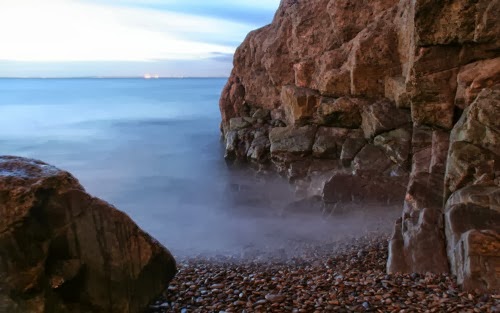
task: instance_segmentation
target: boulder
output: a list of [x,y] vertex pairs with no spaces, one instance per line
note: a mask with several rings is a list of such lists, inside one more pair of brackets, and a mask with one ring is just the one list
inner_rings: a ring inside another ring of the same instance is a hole
[[269,137],[271,145],[270,150],[272,158],[278,161],[292,161],[311,154],[316,132],[316,127],[312,126],[304,126],[299,128],[289,127],[279,127],[273,128],[270,132]]
[[372,138],[379,134],[404,126],[410,123],[410,118],[408,112],[397,108],[393,103],[386,101],[380,101],[370,105],[364,106],[362,110],[362,128],[366,138]]
[[271,146],[270,141],[268,136],[264,134],[259,135],[261,136],[256,136],[252,142],[248,151],[247,156],[249,159],[258,163],[262,163],[266,162],[269,158],[270,146]]
[[229,130],[237,130],[247,128],[251,126],[251,123],[245,118],[239,117],[235,117],[237,118],[231,118],[229,122]]
[[457,275],[458,280],[466,289],[497,290],[500,288],[500,280],[497,273],[500,260],[500,212],[489,208],[489,207],[471,203],[462,203],[454,205],[447,206],[445,216],[447,244],[447,251],[451,266],[451,270],[453,274]]
[[319,123],[330,126],[345,128],[359,128],[361,125],[361,119],[360,108],[367,103],[360,99],[344,97],[335,99],[335,98],[322,97],[318,109],[318,114]]
[[500,288],[499,272],[500,264],[500,185],[498,181],[500,170],[500,125],[497,121],[500,117],[500,89],[498,85],[481,91],[475,100],[464,111],[460,119],[453,128],[450,137],[451,146],[449,150],[445,181],[445,195],[448,199],[445,208],[445,228],[447,239],[447,251],[452,271],[456,276],[465,289],[496,290]]
[[165,290],[177,271],[175,261],[169,251],[137,226],[127,215],[105,202],[89,195],[71,174],[39,161],[15,157],[0,157],[0,277],[0,289],[7,298],[7,304],[1,303],[6,312],[142,312],[148,304]]
[[407,129],[401,128],[385,133],[381,134],[374,138],[374,145],[382,149],[385,153],[391,160],[393,162],[399,165],[403,166],[407,165],[410,156],[411,140],[411,132]]
[[405,193],[407,182],[407,178],[397,177],[374,177],[346,174],[337,174],[332,176],[329,180],[325,182],[322,194],[323,201],[328,204],[333,204],[338,203],[342,204],[355,203],[362,205],[388,205],[401,204]]
[[491,230],[481,230],[472,229],[462,234],[460,240],[457,244],[458,249],[455,250],[456,254],[453,260],[454,264],[457,268],[456,274],[458,282],[467,290],[475,290],[495,292],[500,289],[499,271],[500,263],[500,232]]
[[454,127],[449,138],[453,142],[462,141],[470,143],[482,148],[489,150],[495,154],[500,155],[500,123],[498,119],[500,116],[500,84],[490,88],[484,89],[470,106],[465,109],[461,117]]
[[317,109],[319,104],[319,95],[317,92],[307,88],[302,88],[294,86],[283,86],[281,93],[281,101],[286,115],[287,125],[291,126],[296,125],[302,125],[312,120],[313,116]]
[[259,119],[266,120],[270,118],[270,111],[265,109],[259,108],[253,113],[252,118],[256,119],[257,120]]
[[350,130],[343,144],[341,153],[340,158],[344,166],[349,166],[355,157],[359,152],[367,143],[362,130]]
[[455,104],[463,109],[472,103],[482,89],[490,87],[500,83],[500,57],[492,59],[482,60],[465,65],[458,74],[457,79],[457,90],[455,98]]
[[316,134],[316,138],[312,149],[313,151],[313,156],[317,158],[321,158],[338,159],[340,156],[343,144],[350,130],[344,128],[324,127],[319,127]]
[[396,221],[395,227],[389,243],[389,253],[387,265],[387,272],[392,273],[402,272],[409,273],[424,273],[428,272],[435,273],[445,273],[449,272],[448,260],[446,254],[444,229],[442,212],[438,209],[428,208],[423,208],[419,210],[408,211],[403,213],[403,217]]
[[402,272],[424,272],[445,273],[449,271],[442,207],[444,190],[444,166],[448,149],[448,134],[444,131],[418,127],[414,128],[412,137],[413,149],[412,169],[404,201],[404,207],[402,216],[396,223],[389,245],[389,254],[387,268],[389,273]]
[[376,176],[385,175],[386,171],[390,168],[393,163],[391,161],[381,149],[371,144],[369,144],[364,146],[354,159],[352,163],[353,165],[355,175],[370,174]]
[[448,159],[445,183],[447,188],[447,195],[461,188],[477,182],[481,179],[486,179],[490,181],[493,181],[496,171],[500,170],[500,165],[498,164],[500,157],[487,150],[464,141],[460,141],[451,143]]
[[459,189],[471,184],[489,182],[493,182],[500,171],[500,124],[497,122],[500,117],[500,85],[497,85],[490,89],[484,89],[473,103],[465,109],[460,119],[456,124],[453,129],[450,136],[451,145],[446,170],[446,190],[448,195]]
[[226,144],[225,147],[225,159],[231,160],[235,158],[236,158],[237,154],[238,146],[239,143],[238,132],[234,130],[233,130],[226,132],[225,139]]

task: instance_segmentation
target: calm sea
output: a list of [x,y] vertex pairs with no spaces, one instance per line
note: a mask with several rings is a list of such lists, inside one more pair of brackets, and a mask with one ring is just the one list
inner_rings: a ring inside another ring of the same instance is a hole
[[223,149],[219,129],[220,118],[218,100],[226,79],[0,79],[0,154],[24,156],[39,159],[71,172],[90,193],[111,203],[128,214],[143,228],[178,255],[204,253],[230,253],[287,250],[296,243],[321,243],[342,234],[358,233],[363,223],[359,218],[351,222],[344,220],[333,226],[317,217],[281,217],[281,209],[295,198],[289,184],[276,177],[256,175],[252,170],[229,168],[223,158]]

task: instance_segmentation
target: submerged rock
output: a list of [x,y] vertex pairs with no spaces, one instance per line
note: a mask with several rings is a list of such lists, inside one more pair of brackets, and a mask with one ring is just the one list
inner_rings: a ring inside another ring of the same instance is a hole
[[39,161],[24,158],[0,156],[0,312],[141,312],[156,297],[164,291],[177,271],[175,261],[169,251],[137,226],[127,215],[105,202],[89,195],[71,174]]

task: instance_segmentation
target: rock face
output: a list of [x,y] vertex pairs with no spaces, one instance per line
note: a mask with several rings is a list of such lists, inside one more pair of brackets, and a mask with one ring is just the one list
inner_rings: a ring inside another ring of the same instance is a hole
[[[486,283],[480,281],[491,275],[499,256],[477,248],[480,240],[495,242],[494,229],[481,222],[474,226],[449,226],[448,212],[454,211],[446,201],[462,189],[474,185],[498,186],[498,122],[500,118],[499,105],[496,101],[500,79],[500,23],[497,16],[500,9],[500,0],[455,1],[405,0],[350,1],[346,0],[283,0],[271,24],[250,33],[235,54],[234,68],[221,97],[222,130],[228,143],[234,143],[235,134],[230,124],[232,118],[249,117],[259,110],[270,111],[269,118],[251,126],[251,132],[260,129],[270,137],[271,145],[262,144],[261,154],[266,155],[267,146],[272,157],[261,157],[258,162],[269,162],[293,180],[307,186],[326,201],[344,201],[348,199],[374,199],[375,190],[387,191],[396,186],[407,185],[406,194],[400,200],[404,208],[391,241],[388,271],[448,272],[453,271],[466,286],[495,289],[498,273]],[[241,151],[250,146],[253,136],[247,138],[238,131],[238,141]],[[257,160],[240,152],[241,160]],[[318,163],[329,164],[324,171],[318,169]],[[494,216],[481,213],[472,206],[471,212],[477,212],[478,216]],[[479,204],[493,211],[491,202]],[[452,216],[465,216],[462,209]],[[380,202],[387,201],[387,197],[379,197]],[[278,136],[280,149],[275,149]],[[466,248],[457,252],[459,244]],[[277,126],[287,130],[274,130]],[[374,186],[368,182],[380,182]]]
[[0,312],[142,312],[153,299],[164,291],[176,272],[175,261],[169,251],[143,231],[126,215],[103,201],[88,195],[75,178],[68,173],[39,161],[14,157],[0,157]]

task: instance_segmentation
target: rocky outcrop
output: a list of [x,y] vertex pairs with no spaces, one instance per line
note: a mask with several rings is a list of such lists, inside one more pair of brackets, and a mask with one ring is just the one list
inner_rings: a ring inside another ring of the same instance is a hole
[[[319,195],[328,203],[362,199],[381,203],[396,202],[393,197],[400,195],[400,203],[404,208],[390,244],[388,272],[455,272],[464,286],[494,289],[495,283],[478,283],[483,277],[492,273],[491,266],[496,257],[487,253],[476,263],[481,252],[475,248],[481,238],[489,242],[495,242],[494,229],[484,229],[484,223],[474,232],[468,227],[449,227],[448,213],[451,207],[445,204],[450,196],[471,185],[498,184],[498,105],[493,102],[500,79],[500,24],[497,17],[500,7],[500,0],[462,1],[402,0],[353,1],[343,0],[315,0],[307,1],[283,0],[271,24],[250,33],[235,54],[233,70],[221,98],[222,129],[227,143],[238,142],[242,152],[250,146],[255,136],[248,137],[231,125],[231,119],[251,117],[258,110],[270,111],[269,116],[248,126],[249,132],[262,131],[270,138],[270,144],[262,145],[260,162],[271,164],[299,185],[309,190],[304,195]],[[238,159],[256,161],[245,153],[237,153]],[[457,252],[457,244],[467,248],[467,254]],[[377,193],[388,193],[377,198]],[[405,192],[398,186],[407,186]]]
[[447,167],[445,181],[445,198],[447,202],[445,206],[445,228],[447,240],[447,251],[451,266],[451,271],[465,287],[472,289],[483,289],[500,290],[500,120],[500,85],[492,89],[484,89],[470,106],[465,109],[460,120],[456,124],[451,133]]
[[153,299],[164,291],[176,272],[175,262],[169,251],[143,231],[126,215],[105,202],[89,195],[71,174],[39,161],[15,157],[0,157],[0,312],[142,312]]

